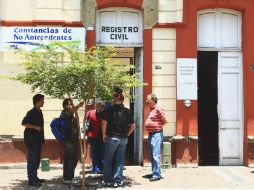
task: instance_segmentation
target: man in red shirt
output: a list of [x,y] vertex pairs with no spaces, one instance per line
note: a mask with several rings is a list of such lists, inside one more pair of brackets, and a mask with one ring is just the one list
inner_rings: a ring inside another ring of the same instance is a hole
[[91,148],[92,157],[93,173],[97,174],[102,173],[104,156],[104,150],[105,144],[103,141],[102,136],[101,125],[101,121],[103,106],[104,105],[102,101],[98,101],[96,104],[96,109],[88,111],[86,114],[86,119],[89,120],[90,120],[91,126],[91,130],[87,133],[89,142],[90,142]]
[[148,94],[147,97],[146,102],[150,109],[150,111],[145,123],[146,128],[149,134],[148,140],[151,157],[152,167],[152,175],[150,179],[150,181],[157,181],[161,179],[161,172],[160,161],[161,147],[163,140],[163,126],[167,123],[164,112],[157,104],[158,99],[157,99],[156,95],[152,94]]

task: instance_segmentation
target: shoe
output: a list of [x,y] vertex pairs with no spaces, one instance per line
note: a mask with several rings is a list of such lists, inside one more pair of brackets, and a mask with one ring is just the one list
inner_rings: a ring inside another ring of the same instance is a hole
[[37,177],[36,180],[41,183],[44,183],[46,181],[43,179],[41,179]]
[[111,186],[111,183],[109,182],[105,182],[104,180],[100,183],[104,186],[107,187]]
[[118,185],[118,187],[122,187],[124,185],[123,181],[121,181],[117,183]]
[[81,185],[80,180],[76,179],[73,179],[69,180],[63,179],[63,183],[66,185],[72,185],[77,186]]
[[117,188],[118,187],[118,183],[116,182],[115,181],[112,185],[112,187]]
[[31,186],[40,187],[42,184],[38,181],[32,180],[34,181],[29,181],[28,185]]
[[148,174],[141,177],[145,178],[149,179],[152,178],[153,175],[152,174]]
[[114,182],[112,185],[112,187],[117,188],[118,187],[122,187],[124,185],[123,181],[117,181],[119,182]]
[[63,183],[68,185],[72,184],[72,180],[69,180],[63,179]]
[[153,181],[158,181],[162,178],[160,177],[154,177],[150,178],[151,183]]
[[92,173],[97,174],[102,174],[102,171],[99,169],[97,169],[92,171],[94,172]]

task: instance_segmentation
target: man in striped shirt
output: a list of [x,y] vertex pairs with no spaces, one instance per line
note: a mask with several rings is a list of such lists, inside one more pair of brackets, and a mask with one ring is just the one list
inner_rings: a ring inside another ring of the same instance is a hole
[[156,95],[152,94],[148,94],[147,97],[146,102],[150,109],[150,111],[145,124],[147,130],[149,134],[148,140],[149,142],[149,147],[151,156],[152,168],[152,174],[150,180],[151,181],[157,181],[161,179],[160,155],[161,151],[161,147],[163,140],[163,126],[167,123],[164,112],[157,104],[158,99],[157,99]]

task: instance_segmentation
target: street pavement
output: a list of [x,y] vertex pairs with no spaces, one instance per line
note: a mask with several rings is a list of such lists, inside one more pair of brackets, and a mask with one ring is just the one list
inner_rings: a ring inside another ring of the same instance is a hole
[[[126,170],[124,170],[124,187],[118,189],[142,189],[146,190],[150,189],[155,190],[159,189],[180,190],[254,190],[254,169],[242,166],[232,167],[219,166],[213,167],[212,166],[206,167],[201,166],[197,168],[179,168],[163,169],[162,172],[163,180],[152,182],[145,176],[151,173],[151,169],[150,164],[144,167],[138,166],[126,166]],[[51,164],[51,170],[48,172],[42,172],[39,168],[38,172],[38,176],[46,180],[46,182],[39,188],[35,187],[31,188],[27,185],[26,172],[26,165],[22,163],[14,164],[0,164],[0,190],[7,190],[11,189],[16,190],[39,189],[44,190],[62,190],[80,189],[80,187],[70,186],[66,186],[62,184],[62,165]],[[115,189],[111,187],[106,188],[101,185],[102,175],[92,174],[87,168],[86,177],[86,189]],[[75,175],[79,178],[80,168],[78,165]]]

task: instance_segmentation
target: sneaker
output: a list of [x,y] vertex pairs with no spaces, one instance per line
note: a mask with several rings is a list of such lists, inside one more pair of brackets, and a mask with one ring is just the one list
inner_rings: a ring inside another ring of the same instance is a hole
[[117,183],[118,185],[118,187],[122,187],[124,185],[123,181],[121,181]]
[[118,187],[118,183],[116,182],[115,181],[112,185],[112,187],[117,188]]
[[150,180],[151,182],[156,181],[158,181],[162,178],[158,177],[154,177],[150,178]]
[[102,185],[106,187],[111,186],[111,183],[109,182],[105,182],[104,179],[101,183]]
[[28,185],[31,186],[40,187],[42,184],[38,181],[32,180],[34,181],[29,181]]

